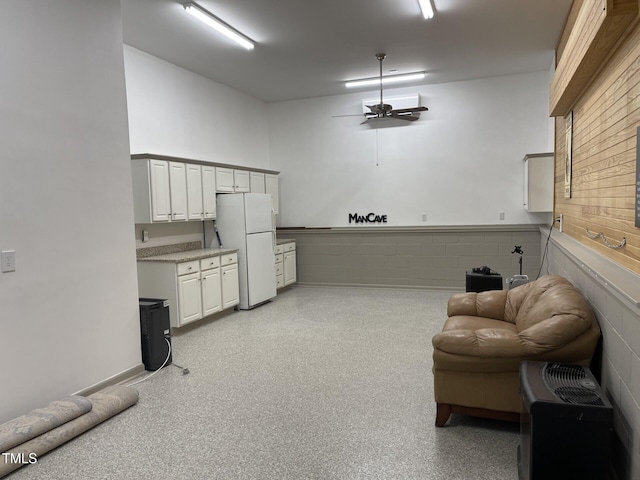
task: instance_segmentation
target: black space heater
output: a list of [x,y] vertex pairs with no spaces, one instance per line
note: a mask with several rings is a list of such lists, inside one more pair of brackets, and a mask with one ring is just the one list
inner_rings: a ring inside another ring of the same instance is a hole
[[139,298],[142,358],[146,370],[151,371],[157,370],[164,365],[168,365],[172,363],[171,344],[170,322],[169,311],[169,305],[168,300],[147,298]]
[[522,400],[520,444],[517,451],[519,480],[588,479],[606,479],[609,462],[610,438],[613,425],[613,409],[588,367],[571,364],[523,361],[520,365],[520,387]]

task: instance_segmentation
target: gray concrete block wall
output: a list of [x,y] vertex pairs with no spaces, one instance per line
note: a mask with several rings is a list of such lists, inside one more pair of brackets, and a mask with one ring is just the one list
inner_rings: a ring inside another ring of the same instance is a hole
[[[550,273],[561,275],[570,280],[582,292],[592,305],[603,335],[602,370],[601,384],[614,408],[614,427],[615,431],[611,461],[617,479],[623,480],[640,478],[640,309],[637,304],[627,298],[611,286],[611,278],[604,280],[599,272],[599,267],[572,256],[571,252],[559,247],[552,241],[549,245],[548,261]],[[623,271],[626,283],[629,275]]]
[[457,227],[446,227],[405,229],[401,228],[303,229],[278,230],[278,238],[290,238],[296,240],[298,284],[380,286],[435,289],[465,290],[466,270],[485,265],[500,273],[504,279],[519,273],[518,255],[511,253],[515,245],[520,245],[525,253],[523,257],[523,273],[535,279],[540,267],[540,236],[538,226],[485,226]]

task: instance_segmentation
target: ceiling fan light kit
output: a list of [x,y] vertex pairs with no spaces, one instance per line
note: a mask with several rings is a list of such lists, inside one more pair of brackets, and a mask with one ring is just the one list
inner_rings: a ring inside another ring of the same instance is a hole
[[189,2],[182,5],[184,6],[185,11],[215,30],[233,41],[248,50],[254,49],[254,43],[245,36],[201,6],[194,2]]

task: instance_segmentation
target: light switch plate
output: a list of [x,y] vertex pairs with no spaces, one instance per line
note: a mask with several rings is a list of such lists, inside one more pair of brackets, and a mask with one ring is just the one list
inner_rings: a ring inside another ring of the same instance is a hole
[[2,251],[0,254],[0,259],[1,271],[4,273],[15,271],[15,250],[10,250],[6,251]]

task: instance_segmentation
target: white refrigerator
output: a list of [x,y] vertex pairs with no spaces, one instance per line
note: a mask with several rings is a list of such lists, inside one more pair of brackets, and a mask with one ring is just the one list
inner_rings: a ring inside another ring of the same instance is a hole
[[275,263],[274,248],[275,240],[275,227],[273,219],[271,196],[267,194],[247,193],[217,195],[217,213],[216,224],[223,248],[237,248],[240,291],[239,309],[250,309],[272,299],[276,296]]

